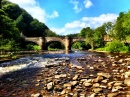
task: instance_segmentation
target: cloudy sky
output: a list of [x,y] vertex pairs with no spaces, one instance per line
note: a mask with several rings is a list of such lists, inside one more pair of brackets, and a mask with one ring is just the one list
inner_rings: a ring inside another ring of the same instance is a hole
[[130,7],[129,0],[8,0],[17,4],[21,7],[23,8],[35,18],[36,18],[41,22],[45,23],[50,29],[60,35],[64,35],[76,33],[79,33],[82,28],[88,27],[95,28],[102,25],[105,22],[111,22],[115,21],[118,16],[120,12],[127,12]]

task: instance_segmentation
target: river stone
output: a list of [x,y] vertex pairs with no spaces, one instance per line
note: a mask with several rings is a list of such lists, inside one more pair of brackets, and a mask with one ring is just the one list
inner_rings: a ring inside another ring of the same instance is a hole
[[83,69],[83,67],[78,65],[72,65],[73,69],[75,67],[78,69]]
[[121,89],[123,88],[120,86],[116,86],[115,88],[115,85],[112,89],[112,92],[116,92]]
[[117,82],[113,85],[115,86],[119,86],[123,85],[123,82],[119,81],[121,82]]
[[94,70],[94,67],[90,66],[89,68],[90,70]]
[[87,82],[82,83],[85,84],[83,85],[87,87],[92,86],[92,83],[90,83],[86,81]]
[[93,87],[99,87],[101,85],[99,83],[95,83],[94,82]]
[[121,63],[125,60],[121,59],[117,62],[120,63]]
[[125,73],[124,75],[125,77],[126,78],[130,77],[130,70],[126,72]]
[[94,93],[89,96],[90,97],[95,97],[96,95],[96,93]]
[[112,87],[114,83],[114,81],[107,83],[107,85],[108,87]]
[[40,97],[42,95],[39,93],[35,94],[32,94],[31,97]]
[[47,88],[48,90],[52,90],[54,85],[53,86],[53,82],[51,82],[47,84]]
[[98,82],[104,79],[103,78],[102,76],[101,76],[97,76],[97,78],[93,79],[93,82]]
[[99,59],[98,62],[102,62],[104,60]]
[[124,85],[125,84],[128,86],[130,86],[130,78],[126,78],[124,81]]
[[55,75],[55,78],[59,79],[60,78],[64,78],[68,76],[65,74],[61,74],[59,75]]
[[115,97],[119,94],[117,93],[110,93],[106,96],[109,97]]
[[73,85],[71,83],[66,83],[62,86],[65,87],[63,88],[70,87]]
[[94,88],[91,90],[95,93],[98,93],[102,91],[104,89],[100,88]]
[[108,79],[104,79],[106,80],[102,80],[101,82],[106,84],[108,81]]
[[81,94],[80,92],[79,97],[86,97],[86,93],[84,92],[82,93]]
[[71,90],[65,89],[63,90],[62,90],[61,94],[68,94],[70,91]]
[[77,73],[73,78],[73,80],[77,80],[79,76]]
[[78,81],[74,81],[70,82],[72,86],[74,86],[78,84]]
[[74,93],[72,97],[79,97],[77,92],[75,93]]
[[97,73],[98,76],[103,76],[101,77],[110,78],[111,77],[109,73],[105,73],[101,72],[102,73]]
[[55,85],[54,89],[56,90],[54,91],[58,91],[61,92],[63,89],[64,88],[60,85]]
[[108,87],[105,85],[100,85],[100,88],[102,88],[106,89]]

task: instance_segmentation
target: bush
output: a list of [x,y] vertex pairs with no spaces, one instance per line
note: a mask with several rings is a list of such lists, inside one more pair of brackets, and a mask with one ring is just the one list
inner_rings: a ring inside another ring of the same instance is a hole
[[1,50],[5,51],[3,50],[8,51],[18,51],[19,50],[19,46],[18,43],[14,42],[16,41],[12,39],[1,39],[0,44],[0,50],[3,51]]
[[28,44],[27,47],[28,50],[34,50],[38,51],[41,50],[40,46],[32,44]]
[[105,47],[105,50],[113,53],[114,52],[119,53],[117,52],[122,52],[127,53],[129,51],[127,46],[126,46],[122,43],[119,41],[113,41],[108,43],[107,43]]
[[38,51],[41,50],[41,47],[37,45],[35,45],[34,44],[33,49]]
[[33,44],[29,44],[26,46],[28,50],[33,50],[33,46],[35,46]]

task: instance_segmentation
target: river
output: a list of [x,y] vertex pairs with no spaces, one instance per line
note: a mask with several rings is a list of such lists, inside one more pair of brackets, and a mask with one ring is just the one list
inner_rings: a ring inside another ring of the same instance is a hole
[[[112,92],[113,93],[117,93],[114,95],[121,95],[118,97],[122,97],[128,93],[125,92],[129,90],[123,83],[124,78],[121,77],[122,73],[123,75],[127,69],[127,67],[123,65],[119,65],[121,64],[125,64],[129,63],[125,60],[129,58],[130,58],[130,56],[129,55],[121,54],[110,54],[94,52],[82,51],[74,51],[68,54],[36,54],[21,58],[7,62],[4,62],[0,64],[0,97],[31,97],[29,96],[36,97],[41,97],[40,95],[44,96],[45,95],[49,95],[48,97],[52,96],[59,97],[63,97],[66,95],[74,95],[73,92],[77,94],[78,95],[83,95],[81,94],[87,95],[82,97],[86,97],[90,96],[95,97],[91,95],[98,95],[98,93],[105,96],[110,94]],[[106,84],[110,82],[114,84],[117,79],[121,84],[121,85],[118,90],[113,90],[112,85],[111,87],[105,86]],[[98,78],[98,73],[100,72],[105,72],[108,74],[112,75],[112,77],[106,76],[106,75],[99,79],[101,81],[94,82],[92,81],[97,79]],[[66,88],[62,86],[69,82],[76,82],[78,83],[73,86],[66,86],[69,91],[64,93],[62,92],[64,92]],[[86,83],[91,85],[89,86],[84,86],[84,83],[90,79],[91,83]],[[99,84],[103,85],[102,87],[96,86],[96,88],[92,85],[91,84],[96,84],[100,83]],[[53,82],[52,87],[54,88],[52,89],[48,89],[48,83],[50,86],[51,82]],[[79,76],[79,78],[75,79],[72,78],[76,76]],[[109,81],[107,82],[105,83],[105,81]],[[35,96],[38,95],[40,96]]]

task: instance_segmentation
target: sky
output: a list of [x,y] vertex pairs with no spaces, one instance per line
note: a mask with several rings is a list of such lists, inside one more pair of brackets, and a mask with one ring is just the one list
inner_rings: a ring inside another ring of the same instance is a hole
[[56,33],[60,35],[64,35],[80,33],[80,32],[82,29],[83,28],[89,27],[93,29],[98,27],[102,25],[103,23],[108,22],[115,22],[120,12],[127,12],[130,8],[130,1],[128,0],[8,0],[10,1],[17,4],[22,8],[24,8],[27,12],[31,14],[32,17],[37,19],[41,22],[42,22],[51,30]]

